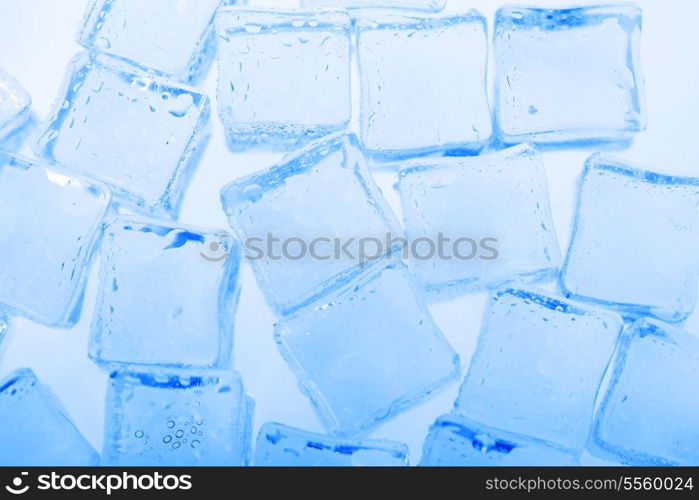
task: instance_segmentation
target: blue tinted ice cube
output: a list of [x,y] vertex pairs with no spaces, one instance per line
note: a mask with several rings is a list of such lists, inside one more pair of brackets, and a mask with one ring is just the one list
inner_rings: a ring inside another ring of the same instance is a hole
[[350,435],[372,428],[408,407],[419,402],[459,375],[459,359],[432,319],[404,263],[377,263],[342,288],[328,294],[318,301],[282,319],[275,327],[275,337],[282,354],[299,379],[299,385],[311,400],[317,413],[327,428],[340,434]]
[[109,192],[100,185],[16,155],[0,152],[0,304],[35,321],[51,326],[70,326],[78,319],[86,277],[93,252],[101,232],[101,225],[110,200]]
[[387,253],[394,247],[392,240],[385,244],[388,235],[400,239],[402,230],[371,176],[353,135],[336,135],[317,143],[269,170],[234,181],[222,189],[221,200],[230,222],[246,250],[246,257],[252,261],[259,282],[269,304],[279,312],[288,312],[320,296],[328,290],[346,281],[361,271],[360,239],[376,238],[380,245],[366,245],[367,253],[374,257]]
[[423,447],[421,466],[548,466],[578,465],[578,461],[574,456],[540,441],[506,432],[454,415],[443,415],[432,425]]
[[313,433],[275,423],[266,423],[261,428],[257,438],[255,456],[255,465],[261,466],[405,466],[408,462],[408,448],[405,444],[382,440],[365,440],[345,439],[327,435]]
[[26,121],[29,116],[31,103],[31,99],[29,95],[21,86],[15,78],[0,69],[0,139],[19,127]]
[[87,52],[76,56],[69,66],[63,88],[52,112],[43,125],[36,151],[42,157],[64,164],[77,171],[99,179],[110,185],[116,194],[141,210],[157,214],[175,215],[196,158],[195,153],[205,139],[209,113],[208,97],[195,90],[147,72],[118,59],[106,55]]
[[357,22],[357,42],[362,93],[361,100],[361,138],[368,153],[378,158],[404,157],[443,149],[478,150],[489,140],[492,131],[490,111],[486,91],[486,73],[488,44],[485,19],[475,10],[461,15],[447,16],[423,16],[385,12],[365,14]]
[[234,372],[214,371],[199,372],[179,370],[175,371],[131,371],[115,372],[111,375],[107,391],[105,435],[103,457],[107,464],[143,466],[248,465],[253,404],[251,397],[245,395],[239,376]]
[[496,14],[494,42],[496,65],[495,84],[496,88],[495,111],[499,134],[506,143],[530,142],[551,143],[625,140],[645,128],[644,83],[639,64],[639,50],[641,23],[641,9],[631,5],[614,5],[555,10],[509,6],[501,8]]
[[699,404],[696,395],[699,384],[699,338],[677,329],[653,320],[641,319],[629,327],[623,340],[608,389],[597,416],[592,436],[592,453],[634,465],[697,465],[699,461]]
[[147,1],[139,0],[90,0],[77,39],[81,45],[134,61],[142,65],[181,79],[188,79],[195,76],[204,59],[212,29],[214,14],[219,6],[234,3],[236,0],[198,0],[194,1],[168,0]]
[[539,439],[578,454],[585,447],[592,420],[594,405],[601,382],[614,350],[623,325],[622,319],[614,313],[588,308],[532,290],[505,289],[493,294],[487,306],[478,345],[456,403],[458,413],[469,418],[512,433]]
[[336,11],[307,11],[249,10],[235,8],[224,8],[217,13],[216,24],[218,47],[218,111],[226,131],[230,147],[234,150],[243,150],[258,146],[271,150],[285,150],[292,149],[312,139],[346,127],[351,116],[350,75],[350,19],[347,13]]
[[698,215],[699,199],[699,178],[676,177],[654,173],[624,161],[601,155],[594,155],[588,159],[579,187],[578,205],[571,242],[562,272],[561,285],[567,295],[578,300],[589,301],[618,309],[627,316],[652,315],[667,321],[681,321],[691,313],[696,303],[698,263],[695,247],[699,237]]
[[438,11],[442,10],[446,4],[446,0],[301,0],[301,4],[305,7],[316,7],[339,8],[353,9],[372,8],[392,8],[413,10]]
[[25,368],[16,371],[0,381],[0,457],[0,466],[36,466],[97,465],[99,458],[95,451],[76,428],[58,400],[49,388],[41,383],[30,369]]
[[556,275],[560,254],[551,215],[544,166],[539,152],[532,145],[521,145],[500,152],[472,157],[442,157],[408,161],[401,164],[399,187],[407,236],[413,247],[411,261],[421,281],[430,292],[448,295],[457,292],[491,289],[512,281],[536,282],[550,280]]
[[204,367],[223,367],[230,364],[234,319],[239,293],[238,273],[240,257],[238,247],[227,233],[147,220],[139,217],[121,216],[106,226],[101,252],[100,290],[91,332],[90,356],[100,364],[120,363]]

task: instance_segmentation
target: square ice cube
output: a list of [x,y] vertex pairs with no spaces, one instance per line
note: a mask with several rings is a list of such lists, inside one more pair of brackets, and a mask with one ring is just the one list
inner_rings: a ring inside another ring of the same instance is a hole
[[591,453],[635,465],[697,465],[699,461],[699,406],[696,395],[699,384],[699,338],[685,332],[653,320],[641,319],[629,327],[625,335],[615,363],[614,371],[606,394],[599,410],[593,430]]
[[508,432],[541,440],[574,453],[580,453],[586,444],[592,420],[596,396],[623,326],[623,320],[614,313],[588,308],[533,290],[504,289],[495,293],[487,305],[477,348],[456,402],[456,409],[459,414]]
[[249,10],[234,8],[224,8],[216,16],[216,27],[218,46],[218,111],[225,128],[230,148],[236,151],[257,147],[275,151],[291,150],[313,139],[345,128],[349,122],[351,113],[350,45],[350,19],[347,13],[338,11],[307,11]]
[[407,157],[439,150],[456,150],[477,151],[489,140],[492,131],[491,118],[486,90],[486,77],[488,42],[486,34],[486,22],[480,13],[472,10],[462,15],[436,16],[384,12],[366,13],[357,20],[357,43],[362,94],[360,120],[361,138],[368,153],[379,159]]
[[640,71],[639,52],[642,13],[640,8],[630,5],[609,5],[566,9],[547,9],[507,6],[497,11],[495,23],[494,48],[496,65],[495,80],[495,120],[502,140],[507,143],[530,141],[540,143],[553,143],[603,141],[624,141],[645,128],[644,81]]
[[79,44],[89,49],[93,49],[130,60],[139,64],[170,75],[178,79],[187,80],[195,76],[207,57],[213,32],[213,17],[220,6],[236,3],[236,0],[198,0],[194,1],[178,0],[90,0],[76,40]]
[[31,98],[15,78],[0,69],[0,138],[4,137],[19,127],[26,121],[29,116],[31,104]]
[[100,457],[76,428],[59,401],[48,387],[42,384],[30,369],[24,368],[15,371],[0,381],[0,458],[0,466],[96,466]]
[[422,400],[459,376],[459,359],[432,319],[405,265],[401,263],[377,263],[340,289],[328,294],[318,301],[282,319],[275,327],[275,338],[283,356],[297,376],[301,388],[311,400],[317,413],[327,428],[339,434],[350,435],[369,430]]
[[[223,188],[221,196],[223,207],[245,250],[246,258],[251,261],[268,303],[280,313],[287,313],[311,301],[359,273],[369,257],[378,258],[400,245],[388,240],[402,236],[402,230],[371,176],[353,135],[335,135],[312,145],[269,170],[237,180]],[[371,238],[373,244],[362,244]]]
[[253,403],[244,392],[240,377],[234,372],[214,371],[198,372],[178,370],[165,372],[155,371],[131,371],[115,372],[111,375],[107,391],[105,435],[103,457],[107,464],[135,466],[232,466],[248,465]]
[[440,157],[402,162],[398,185],[401,198],[407,236],[411,246],[412,263],[427,291],[448,296],[455,293],[492,289],[513,281],[537,282],[551,280],[556,276],[560,259],[560,253],[551,215],[544,165],[537,149],[530,145],[521,145],[499,152],[472,157]]
[[352,466],[406,466],[408,462],[408,448],[405,444],[382,440],[365,440],[345,439],[327,435],[313,433],[275,423],[266,423],[261,428],[257,438],[256,447],[255,466],[331,466],[335,467]]
[[436,12],[442,10],[446,4],[446,0],[301,0],[302,7],[319,8],[317,7],[334,8],[354,9],[371,8],[392,8],[412,10],[420,10]]
[[625,161],[601,155],[594,155],[588,159],[579,186],[578,203],[571,242],[561,275],[561,286],[566,295],[577,300],[595,302],[607,307],[617,308],[625,315],[633,317],[649,315],[673,322],[684,320],[694,309],[696,303],[698,263],[695,245],[699,237],[698,217],[699,195],[699,178],[670,176],[651,172]]
[[501,431],[456,415],[443,415],[431,427],[423,448],[420,466],[551,466],[578,465],[578,461],[575,457],[545,443],[534,439]]
[[89,270],[92,255],[99,240],[102,222],[110,202],[110,194],[106,188],[57,169],[8,153],[0,152],[0,304],[16,313],[48,326],[65,327],[74,324],[79,318],[86,276]]
[[89,355],[98,363],[108,365],[115,363],[202,367],[226,367],[230,364],[234,319],[239,293],[238,271],[240,257],[238,247],[226,232],[200,229],[122,215],[106,226],[101,252],[100,289],[91,333]]
[[101,180],[111,186],[114,193],[141,210],[158,215],[175,215],[196,160],[198,149],[203,146],[209,114],[208,98],[194,89],[148,72],[119,59],[102,54],[88,52],[76,56],[69,65],[63,88],[51,114],[43,124],[36,150],[41,157],[64,164],[77,171]]

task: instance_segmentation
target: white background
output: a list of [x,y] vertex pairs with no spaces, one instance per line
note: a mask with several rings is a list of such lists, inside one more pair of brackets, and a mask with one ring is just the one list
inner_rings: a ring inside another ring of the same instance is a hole
[[[646,0],[638,2],[644,11],[642,46],[642,58],[649,114],[648,130],[640,135],[630,149],[615,153],[661,172],[699,175],[698,129],[699,105],[699,60],[696,55],[699,39],[696,23],[699,3],[689,0]],[[16,318],[7,341],[0,351],[0,378],[18,367],[29,366],[55,391],[82,432],[99,451],[102,445],[103,404],[106,376],[86,357],[88,333],[96,292],[97,261],[92,271],[81,322],[72,330],[53,330]],[[74,40],[87,0],[0,0],[0,67],[16,77],[33,97],[33,120],[42,120],[47,114],[61,82],[66,62],[81,49]],[[295,379],[279,355],[272,338],[274,318],[264,302],[247,264],[243,272],[243,287],[235,334],[235,366],[242,374],[247,390],[256,397],[255,434],[262,423],[272,420],[316,431],[323,431],[307,400],[298,392]],[[214,111],[212,139],[189,188],[180,219],[184,223],[207,227],[228,228],[219,203],[219,189],[234,178],[268,167],[281,157],[269,154],[233,155],[225,147],[222,128]],[[545,153],[553,214],[562,250],[567,248],[577,177],[590,151],[572,150]],[[463,372],[467,369],[480,325],[485,295],[476,295],[430,306],[438,323],[462,358]],[[411,446],[411,463],[417,463],[425,433],[436,417],[450,410],[460,383],[455,382],[437,396],[380,427],[372,436],[399,440]],[[451,1],[448,9],[457,12],[476,7],[488,18],[490,33],[498,1]],[[390,201],[396,207],[393,174],[382,172],[376,178]],[[215,100],[215,65],[201,87]],[[249,0],[253,6],[295,6],[295,1]],[[693,315],[686,324],[688,331],[699,332],[699,314]],[[567,3],[538,0],[537,6],[571,6]],[[30,155],[30,137],[21,150]],[[468,57],[468,53],[454,53],[454,57]],[[585,463],[598,463],[586,456]]]

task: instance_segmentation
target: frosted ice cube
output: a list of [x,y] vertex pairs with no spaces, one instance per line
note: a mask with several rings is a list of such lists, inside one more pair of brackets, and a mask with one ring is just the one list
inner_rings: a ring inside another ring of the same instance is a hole
[[240,257],[238,247],[226,233],[155,221],[132,216],[121,216],[106,225],[101,252],[100,288],[90,339],[90,356],[100,364],[110,365],[116,363],[201,367],[225,367],[230,363],[234,320],[239,293],[238,271]]
[[84,20],[77,37],[78,43],[89,49],[94,49],[131,60],[144,66],[169,74],[179,79],[189,79],[195,76],[207,57],[213,31],[213,18],[218,7],[235,3],[235,0],[198,0],[194,1],[172,0],[91,0],[86,10]]
[[504,431],[541,440],[578,455],[585,447],[592,421],[595,402],[602,379],[613,353],[623,325],[622,319],[614,313],[589,308],[533,290],[504,289],[495,293],[487,305],[477,348],[456,403],[457,413]]
[[612,5],[564,9],[547,9],[505,6],[496,13],[494,47],[496,65],[495,80],[496,91],[495,108],[496,122],[502,140],[507,143],[530,141],[540,143],[553,143],[626,140],[645,128],[644,83],[640,68],[639,51],[642,14],[640,8],[630,5]]
[[443,415],[431,427],[423,448],[420,466],[547,466],[578,465],[578,461],[575,457],[545,443],[529,438],[501,431],[456,415]]
[[29,116],[31,103],[31,98],[15,78],[0,69],[0,138],[4,137],[19,127],[26,121]]
[[30,369],[18,369],[0,381],[0,454],[0,466],[93,466],[98,464],[99,456],[76,428],[58,400],[49,388],[41,383]]
[[418,403],[457,377],[459,373],[459,359],[432,319],[404,264],[400,263],[378,263],[340,289],[282,319],[275,327],[275,337],[282,354],[298,378],[300,387],[310,398],[318,415],[328,429],[341,434],[350,435],[369,430],[405,409]]
[[406,445],[384,440],[358,440],[313,433],[275,423],[266,423],[261,427],[256,444],[255,466],[264,466],[403,466],[408,464],[408,449]]
[[699,404],[695,396],[699,381],[699,339],[693,335],[653,320],[641,319],[627,329],[608,389],[597,416],[592,436],[592,453],[607,458],[635,465],[696,465],[699,461]]
[[439,11],[443,9],[446,4],[446,0],[301,0],[302,6],[315,8],[319,7],[352,9],[375,8],[391,8],[412,10]]
[[362,93],[361,100],[361,138],[367,153],[378,159],[400,158],[441,150],[477,151],[489,140],[492,132],[491,118],[486,90],[486,76],[488,44],[485,19],[475,10],[461,15],[441,16],[389,12],[365,13],[357,20],[357,45]]
[[307,11],[253,10],[226,7],[218,12],[216,19],[218,46],[218,113],[225,127],[230,148],[237,151],[258,147],[271,150],[290,150],[315,138],[346,128],[351,116],[350,73],[350,19],[347,13],[336,11]]
[[103,181],[124,201],[149,214],[173,216],[177,213],[183,192],[198,158],[196,154],[205,142],[209,112],[208,98],[194,89],[154,74],[108,55],[86,52],[75,57],[69,65],[63,87],[52,112],[43,125],[35,151],[43,158],[61,163],[76,171]]
[[557,275],[560,253],[551,215],[544,166],[539,152],[532,145],[521,145],[500,152],[471,157],[442,157],[414,160],[401,163],[399,187],[407,236],[411,244],[411,262],[427,291],[448,296],[456,293],[493,289],[506,283],[516,281],[534,282],[551,280]]
[[[269,170],[236,180],[222,189],[221,199],[230,223],[244,247],[246,257],[252,262],[257,278],[269,304],[278,312],[287,313],[321,296],[330,289],[348,281],[362,269],[359,239],[376,238],[381,244],[381,256],[400,244],[383,244],[389,234],[398,239],[403,232],[371,176],[353,135],[335,135],[312,145]],[[346,244],[347,253],[341,250]]]
[[102,185],[85,180],[55,167],[50,167],[25,158],[0,151],[0,304],[14,312],[46,325],[56,327],[70,326],[76,322],[80,314],[85,282],[92,256],[101,234],[101,226],[110,201],[110,193]]
[[602,155],[594,155],[588,159],[580,182],[577,209],[571,242],[561,276],[561,286],[566,294],[572,298],[618,309],[625,315],[633,317],[651,315],[670,322],[681,321],[695,309],[699,266],[696,251],[696,243],[699,237],[699,178],[670,176],[649,171],[625,161]]
[[239,376],[235,372],[212,371],[201,372],[177,370],[164,371],[148,370],[137,372],[132,371],[114,372],[111,376],[107,390],[106,419],[103,457],[107,464],[138,466],[197,466],[248,465],[253,405],[252,399],[245,395]]

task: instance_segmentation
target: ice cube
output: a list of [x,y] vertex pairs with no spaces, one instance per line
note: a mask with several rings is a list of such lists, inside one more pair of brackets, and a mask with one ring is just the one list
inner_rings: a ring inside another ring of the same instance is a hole
[[504,289],[494,293],[487,306],[478,345],[456,403],[457,412],[466,417],[504,431],[541,440],[574,453],[580,453],[586,444],[592,420],[596,396],[623,326],[623,320],[614,313],[585,307],[535,290]]
[[224,8],[217,13],[216,24],[218,47],[218,113],[225,127],[230,148],[236,151],[249,149],[254,147],[276,151],[293,149],[313,139],[347,127],[351,115],[350,74],[350,19],[347,13],[336,11],[308,11],[250,10],[235,8]]
[[175,215],[196,159],[196,154],[206,138],[209,113],[208,98],[196,90],[143,70],[124,61],[106,55],[87,52],[76,56],[69,66],[63,88],[51,114],[43,124],[36,151],[41,157],[64,164],[77,171],[99,179],[111,186],[115,194],[140,210],[157,215]]
[[578,300],[588,301],[619,309],[625,315],[633,317],[649,315],[673,322],[681,321],[693,311],[696,301],[698,264],[696,251],[699,229],[697,223],[699,200],[699,178],[670,176],[651,172],[625,161],[601,155],[594,155],[588,159],[579,187],[578,206],[571,242],[562,272],[561,285],[566,295]]
[[443,9],[446,4],[446,0],[300,0],[303,7],[316,8],[320,7],[331,8],[359,9],[368,8],[393,8],[410,10],[439,11]]
[[383,12],[362,15],[357,22],[357,42],[362,93],[361,100],[361,138],[368,153],[377,159],[400,158],[440,150],[477,151],[489,140],[492,130],[491,119],[486,89],[486,73],[488,44],[485,19],[475,10],[461,15],[437,16]]
[[199,0],[195,1],[169,0],[146,1],[138,0],[91,0],[87,8],[83,22],[77,37],[78,43],[89,49],[94,49],[127,59],[185,81],[195,76],[206,58],[206,54],[210,47],[214,14],[219,6],[233,4],[236,0]]
[[513,281],[537,282],[551,280],[557,275],[560,253],[550,211],[545,171],[540,153],[532,145],[522,145],[495,153],[472,157],[442,157],[414,160],[401,163],[399,186],[407,235],[411,245],[411,261],[421,281],[429,292],[447,296],[457,293],[492,289]]
[[495,79],[496,92],[495,107],[496,122],[502,140],[507,143],[530,141],[538,143],[581,143],[593,141],[624,141],[645,128],[644,83],[639,64],[639,50],[642,13],[639,8],[631,5],[595,6],[570,9],[546,9],[509,6],[501,8],[496,14],[494,44],[496,66]]
[[275,337],[283,356],[297,376],[301,388],[311,400],[317,413],[327,428],[339,434],[350,435],[369,430],[397,414],[405,408],[416,404],[457,377],[459,373],[459,359],[432,319],[404,263],[376,263],[341,289],[331,292],[318,301],[282,319],[275,327]]
[[236,180],[222,189],[222,203],[231,224],[245,248],[246,258],[252,262],[259,282],[270,305],[281,313],[287,313],[311,301],[360,272],[366,257],[379,257],[400,246],[402,242],[388,241],[402,237],[402,230],[371,176],[353,135],[335,135],[314,144],[267,171]]
[[699,385],[699,338],[680,330],[650,319],[640,319],[627,329],[615,363],[613,375],[597,416],[592,436],[591,452],[602,457],[635,465],[696,465],[699,461],[699,408],[696,397],[696,392]]
[[103,456],[106,463],[133,466],[217,466],[248,465],[253,404],[251,398],[244,393],[240,378],[235,372],[211,371],[199,372],[183,370],[162,372],[153,370],[135,371],[112,372],[107,391],[105,435]]
[[266,423],[261,428],[257,438],[255,461],[256,466],[331,466],[335,467],[348,466],[405,466],[408,462],[408,448],[405,444],[382,440],[365,440],[345,439],[334,436],[313,433],[275,423]]
[[421,466],[566,466],[579,464],[577,458],[563,451],[538,440],[501,431],[456,415],[443,415],[431,427],[423,448]]
[[106,188],[63,171],[16,155],[0,152],[0,304],[16,313],[48,326],[63,327],[73,325],[79,317],[86,277],[94,250],[101,232],[101,225],[111,198]]
[[0,311],[0,354],[2,351],[2,347],[4,338],[5,338],[8,327],[8,320],[7,316],[4,312]]
[[117,363],[195,367],[226,367],[230,363],[234,320],[239,293],[238,273],[240,256],[237,245],[226,232],[201,229],[129,216],[121,216],[106,225],[101,252],[100,290],[92,327],[89,353],[94,360],[107,366]]
[[95,451],[76,428],[58,400],[49,388],[41,383],[30,369],[24,368],[15,371],[0,381],[0,441],[3,445],[0,449],[0,466],[80,466],[97,465],[99,457]]
[[26,121],[29,116],[31,103],[31,99],[28,93],[22,87],[15,78],[0,69],[0,138],[4,137],[19,127]]

